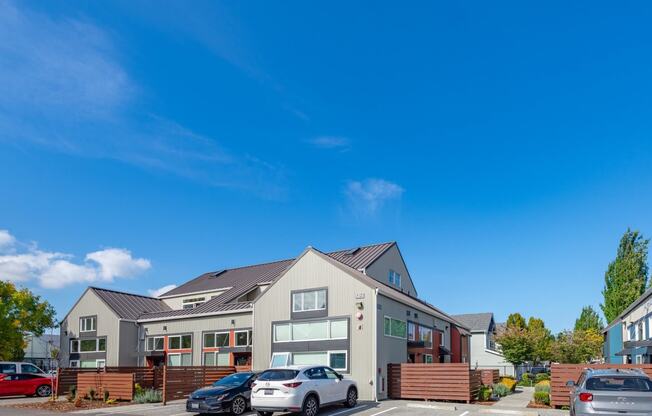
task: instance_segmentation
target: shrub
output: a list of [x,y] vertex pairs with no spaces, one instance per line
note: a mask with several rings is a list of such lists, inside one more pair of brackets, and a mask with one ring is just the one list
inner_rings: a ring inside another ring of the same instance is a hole
[[489,401],[492,395],[492,391],[491,387],[482,385],[484,386],[481,386],[478,395],[478,399],[481,401]]
[[501,397],[504,397],[509,394],[510,390],[510,389],[507,385],[502,382],[498,383],[493,386],[493,392],[497,395]]
[[139,383],[135,383],[134,388],[134,394],[135,396],[142,395],[145,391],[141,386]]
[[70,387],[67,394],[67,401],[72,403],[73,402],[75,401],[76,395],[76,385],[75,387],[74,385]]
[[88,395],[91,401],[93,401],[95,400],[96,392],[93,388],[90,388],[88,391]]
[[500,383],[498,384],[502,384],[507,387],[509,391],[514,392],[516,388],[516,382],[513,378],[509,377],[502,377]]
[[140,404],[147,403],[157,403],[162,401],[162,395],[161,391],[152,389],[146,390],[142,390],[135,394],[133,401]]
[[546,373],[538,373],[535,378],[535,382],[538,383],[545,380],[550,380],[550,375]]
[[542,380],[544,381],[541,381],[535,385],[535,392],[545,392],[549,394],[551,389],[550,385],[550,381],[546,380]]
[[524,373],[521,377],[521,381],[525,384],[529,384],[532,380],[533,378],[532,374],[528,373]]
[[104,388],[103,395],[104,402],[108,402],[109,398],[110,395],[109,390],[105,389]]
[[550,405],[550,397],[549,393],[543,391],[539,391],[534,393],[534,397],[535,403],[545,405]]

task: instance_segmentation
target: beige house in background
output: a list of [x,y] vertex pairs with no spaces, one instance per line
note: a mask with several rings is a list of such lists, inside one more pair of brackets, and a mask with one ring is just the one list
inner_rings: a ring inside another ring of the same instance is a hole
[[[171,366],[202,365],[245,365],[257,370],[292,364],[321,364],[329,366],[358,381],[360,399],[381,399],[387,396],[387,364],[408,361],[408,346],[431,353],[410,356],[425,362],[447,362],[469,358],[469,351],[458,351],[469,331],[464,325],[427,302],[420,300],[397,244],[392,242],[326,253],[308,246],[298,258],[206,273],[156,298],[97,288],[88,288],[61,323],[62,366],[96,367],[103,366],[156,366],[165,363]],[[419,339],[412,337],[414,328],[418,328]]]

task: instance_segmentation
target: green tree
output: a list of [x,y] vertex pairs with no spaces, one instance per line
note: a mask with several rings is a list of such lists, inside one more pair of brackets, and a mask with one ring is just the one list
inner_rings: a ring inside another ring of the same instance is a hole
[[525,318],[519,313],[513,313],[508,316],[506,323],[506,328],[511,328],[526,329],[527,327]]
[[647,253],[649,240],[643,238],[639,232],[628,229],[621,239],[615,260],[610,263],[605,274],[605,283],[603,291],[604,303],[600,305],[608,323],[612,321],[645,291],[648,279]]
[[501,347],[501,349],[506,361],[510,362],[515,366],[521,365],[530,359],[532,354],[532,346],[527,329],[519,327],[515,325],[510,326],[508,325],[502,333],[498,335],[496,341]]
[[25,336],[29,333],[40,337],[46,329],[55,326],[55,311],[49,303],[41,300],[40,296],[35,295],[27,289],[17,289],[13,283],[0,280],[0,360],[20,360],[24,357]]
[[551,346],[554,338],[549,330],[546,328],[543,320],[535,317],[530,317],[527,326],[527,333],[529,341],[531,345],[531,355],[528,360],[537,363],[551,359]]
[[601,318],[592,306],[584,306],[579,317],[575,322],[575,326],[574,327],[575,331],[580,330],[584,330],[593,329],[599,332],[601,332],[604,326]]
[[586,330],[564,331],[558,335],[552,345],[552,359],[558,362],[568,364],[576,364],[587,363],[594,359],[598,359],[602,354],[602,350],[603,338],[600,332],[591,328]]

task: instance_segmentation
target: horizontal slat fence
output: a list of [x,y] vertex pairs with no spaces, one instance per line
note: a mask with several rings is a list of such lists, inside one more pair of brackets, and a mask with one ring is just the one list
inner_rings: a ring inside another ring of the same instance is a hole
[[144,389],[158,389],[162,387],[163,377],[163,369],[156,367],[106,367],[106,373],[133,373],[135,382],[139,384]]
[[77,387],[77,378],[78,374],[85,373],[97,373],[99,369],[90,368],[86,369],[76,368],[61,368],[58,370],[57,383],[57,395],[63,395],[67,394],[73,386]]
[[388,364],[388,389],[389,397],[393,399],[447,400],[452,401],[470,402],[476,397],[481,384],[481,374],[479,370],[470,370],[469,363],[444,363],[422,364],[401,363],[401,364]]
[[498,383],[499,381],[499,370],[497,369],[484,369],[482,370],[477,370],[481,372],[482,385],[491,386]]
[[103,400],[104,396],[104,391],[108,391],[110,399],[121,400],[127,400],[131,401],[133,399],[134,383],[134,373],[86,372],[80,372],[77,376],[77,395],[90,395],[91,388],[95,393],[96,399]]
[[207,386],[220,379],[236,372],[235,366],[215,367],[209,367],[199,366],[197,367],[167,367],[165,378],[165,400],[168,401],[186,398],[191,393],[199,388]]
[[635,368],[642,369],[648,376],[652,377],[652,364],[637,365],[633,364],[598,364],[588,365],[566,364],[553,364],[551,367],[551,405],[555,407],[568,406],[570,402],[570,388],[565,385],[570,380],[576,382],[584,369],[588,368],[597,369],[628,369]]

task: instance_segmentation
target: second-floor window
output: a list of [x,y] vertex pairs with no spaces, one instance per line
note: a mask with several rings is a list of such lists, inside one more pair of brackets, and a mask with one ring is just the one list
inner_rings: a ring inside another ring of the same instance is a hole
[[385,316],[384,319],[384,335],[386,336],[405,339],[407,335],[407,327],[406,322],[393,318]]
[[106,338],[94,338],[92,339],[81,339],[83,340],[74,339],[70,341],[70,353],[81,353],[102,352],[106,351]]
[[85,332],[96,331],[96,317],[82,317],[84,318],[80,318],[80,332]]
[[164,349],[164,337],[148,337],[146,343],[146,350],[149,351],[163,351]]
[[199,306],[205,302],[205,297],[194,297],[196,298],[191,298],[183,299],[182,304],[183,302],[183,309],[193,309]]
[[644,324],[642,321],[638,323],[637,328],[637,333],[638,335],[637,340],[643,340],[645,339],[644,328]]
[[235,346],[247,346],[251,345],[251,331],[247,330],[242,330],[244,331],[235,331],[234,335],[235,337]]
[[425,344],[423,345],[429,346],[433,345],[432,344],[432,329],[423,326],[419,326],[419,340]]
[[401,288],[401,275],[393,270],[389,270],[389,283],[394,286]]
[[192,336],[188,334],[189,335],[168,336],[168,350],[191,349],[192,347]]
[[217,333],[208,333],[204,334],[204,348],[225,347],[229,347],[230,341],[230,336],[229,332],[219,332]]
[[295,293],[292,294],[292,312],[301,312],[321,310],[326,310],[326,290],[324,289]]
[[416,325],[412,322],[408,322],[408,340],[411,341],[416,341]]
[[310,341],[340,339],[348,339],[348,321],[344,319],[337,320],[330,320],[306,322],[296,322],[290,323],[274,324],[274,342]]

